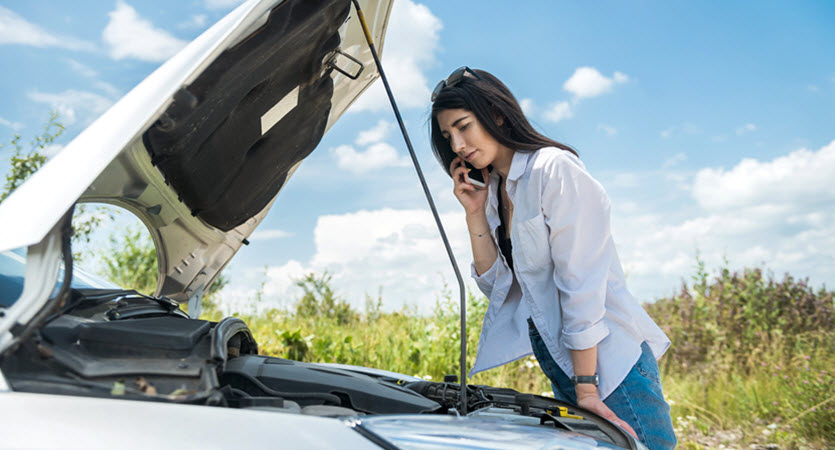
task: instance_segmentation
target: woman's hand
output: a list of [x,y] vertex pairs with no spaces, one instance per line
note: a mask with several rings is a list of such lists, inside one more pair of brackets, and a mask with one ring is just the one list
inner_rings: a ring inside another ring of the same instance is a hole
[[627,423],[619,418],[600,398],[595,387],[593,392],[584,393],[582,392],[577,392],[577,403],[579,407],[593,412],[600,416],[609,420],[624,429],[638,440],[637,435],[633,428]]
[[464,162],[460,157],[456,157],[452,162],[450,166],[450,170],[454,183],[454,194],[464,208],[466,213],[469,215],[480,213],[484,213],[484,207],[487,198],[489,183],[489,173],[486,168],[481,169],[487,187],[481,189],[476,187],[470,183],[466,175],[469,171]]
[[[469,231],[473,254],[473,263],[478,274],[484,274],[494,264],[498,257],[497,251],[490,233],[490,228],[486,216],[485,205],[488,194],[487,186],[483,189],[479,189],[470,183],[467,176],[468,169],[460,157],[455,157],[450,166],[450,170],[454,183],[454,194],[465,209],[467,225]],[[485,180],[485,184],[489,183],[488,173],[487,169],[481,169]]]

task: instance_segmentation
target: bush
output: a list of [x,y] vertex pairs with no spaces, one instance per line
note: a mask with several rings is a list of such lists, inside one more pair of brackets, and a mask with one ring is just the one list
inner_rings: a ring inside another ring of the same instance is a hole
[[824,344],[828,334],[835,330],[835,310],[833,306],[833,292],[822,288],[815,290],[808,285],[808,280],[798,280],[787,273],[779,283],[771,275],[765,276],[762,269],[756,268],[733,272],[724,267],[713,280],[709,279],[701,262],[692,289],[683,283],[680,293],[671,298],[662,298],[645,308],[673,342],[672,350],[662,361],[663,368],[668,372],[696,370],[700,372],[725,372],[733,366],[734,372],[747,374],[759,367],[764,349],[772,351],[779,347],[783,358],[788,359],[810,345]]
[[812,288],[805,279],[799,280],[787,274],[779,281],[758,267],[735,272],[723,267],[713,279],[707,275],[700,261],[692,287],[683,284],[679,294],[644,306],[673,342],[671,348],[661,360],[665,392],[672,405],[672,412],[678,435],[692,442],[700,436],[711,437],[721,430],[740,435],[744,442],[774,443],[791,448],[810,445],[827,447],[835,431],[835,351],[835,316],[832,291]]
[[[645,307],[672,340],[672,347],[661,360],[665,395],[672,406],[672,414],[682,448],[715,448],[725,440],[717,436],[733,436],[727,444],[730,448],[773,443],[789,448],[830,448],[835,430],[835,335],[833,328],[833,293],[787,275],[779,282],[759,268],[733,272],[723,268],[711,279],[700,262],[691,288],[684,284],[678,294]],[[420,315],[412,307],[386,313],[380,309],[380,299],[367,299],[364,313],[355,311],[329,287],[330,277],[311,274],[298,281],[305,293],[292,310],[275,309],[243,318],[253,332],[262,354],[312,362],[331,362],[379,368],[433,380],[459,373],[459,305],[445,286],[430,315]],[[551,385],[532,356],[476,375],[468,382],[515,389],[549,396]],[[468,366],[473,364],[487,299],[471,293],[468,299]],[[215,309],[207,319],[220,320],[220,313]]]

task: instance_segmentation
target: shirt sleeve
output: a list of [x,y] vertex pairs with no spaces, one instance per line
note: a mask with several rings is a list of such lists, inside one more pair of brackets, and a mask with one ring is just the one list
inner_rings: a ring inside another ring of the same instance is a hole
[[501,280],[503,275],[509,270],[502,259],[498,254],[495,262],[489,269],[479,276],[474,263],[471,263],[471,275],[478,287],[487,298],[492,300],[492,295],[495,288]]
[[559,299],[562,312],[562,340],[567,348],[575,350],[587,349],[595,346],[610,333],[604,321],[608,274],[614,247],[610,227],[610,201],[602,186],[590,176],[579,161],[571,155],[560,154],[547,162],[543,169],[542,190],[542,207],[549,233],[551,256],[554,266],[554,281],[559,292]]

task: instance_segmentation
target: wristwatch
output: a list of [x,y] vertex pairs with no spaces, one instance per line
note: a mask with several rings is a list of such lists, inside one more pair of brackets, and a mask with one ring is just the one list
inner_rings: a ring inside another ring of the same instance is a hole
[[575,385],[580,384],[591,384],[595,386],[599,386],[599,378],[597,373],[592,376],[571,376],[571,380]]

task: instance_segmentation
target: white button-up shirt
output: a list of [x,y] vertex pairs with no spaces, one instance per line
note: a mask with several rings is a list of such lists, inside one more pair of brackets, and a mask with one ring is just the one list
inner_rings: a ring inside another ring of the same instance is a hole
[[470,375],[511,362],[532,353],[528,332],[527,318],[531,317],[551,355],[569,378],[574,374],[570,350],[580,350],[598,346],[597,367],[600,381],[599,394],[603,400],[619,385],[640,357],[642,342],[646,341],[657,359],[670,346],[670,341],[627,290],[624,275],[610,230],[610,202],[602,186],[589,175],[581,161],[571,153],[557,148],[544,148],[534,152],[515,152],[506,181],[507,193],[514,207],[511,222],[513,271],[509,268],[497,244],[497,228],[500,223],[497,194],[500,176],[494,171],[490,177],[486,215],[498,254],[493,266],[480,276],[472,265],[472,275],[481,291],[489,298],[489,305],[484,318],[476,360]]

